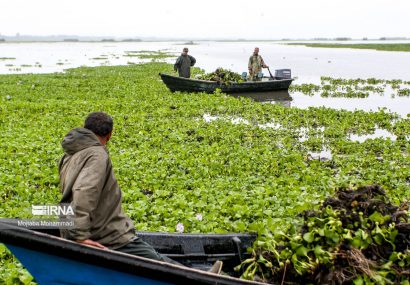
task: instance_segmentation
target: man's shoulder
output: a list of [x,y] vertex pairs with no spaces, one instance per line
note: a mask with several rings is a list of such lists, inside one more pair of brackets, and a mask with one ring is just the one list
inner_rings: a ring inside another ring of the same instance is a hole
[[86,148],[73,155],[85,159],[89,159],[87,158],[93,157],[103,159],[108,159],[109,156],[107,151],[105,147],[103,146],[93,146]]
[[108,153],[106,147],[104,146],[92,146],[86,149],[87,150],[88,150],[90,154],[92,154],[99,155],[104,157],[108,157]]

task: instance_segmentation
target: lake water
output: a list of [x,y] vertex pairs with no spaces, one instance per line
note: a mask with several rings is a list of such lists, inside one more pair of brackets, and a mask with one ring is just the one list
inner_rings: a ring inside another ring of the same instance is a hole
[[[319,84],[321,75],[337,78],[356,78],[399,79],[410,81],[410,52],[389,52],[369,50],[347,49],[313,48],[285,45],[280,42],[220,42],[204,41],[194,45],[189,45],[190,52],[197,60],[197,66],[208,72],[214,71],[218,67],[224,67],[240,73],[247,70],[247,61],[255,46],[260,47],[260,52],[272,72],[276,69],[288,68],[292,70],[292,76],[297,78],[294,84],[309,83]],[[184,46],[182,42],[94,42],[26,43],[0,43],[0,73],[41,73],[60,72],[66,69],[80,66],[121,65],[144,62],[136,57],[126,57],[126,51],[150,50],[154,51],[163,50],[178,55]],[[278,100],[280,104],[301,108],[307,108],[311,106],[324,106],[337,109],[375,111],[381,108],[386,108],[391,111],[405,116],[410,113],[410,97],[391,97],[391,92],[387,92],[383,95],[374,94],[366,98],[323,98],[319,95],[309,96],[296,92],[289,94],[290,98]],[[168,62],[173,63],[176,58],[170,58]],[[268,75],[267,69],[264,75]]]

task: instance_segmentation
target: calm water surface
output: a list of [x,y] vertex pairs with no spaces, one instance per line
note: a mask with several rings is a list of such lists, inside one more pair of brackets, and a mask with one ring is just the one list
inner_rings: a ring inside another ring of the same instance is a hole
[[[255,46],[260,47],[260,53],[271,70],[285,68],[291,68],[293,77],[297,77],[294,84],[309,83],[319,84],[321,75],[337,78],[356,78],[399,79],[410,81],[410,52],[391,52],[351,49],[309,48],[302,46],[290,46],[277,42],[198,42],[198,44],[189,46],[190,52],[197,60],[197,66],[208,72],[214,71],[218,67],[224,67],[240,73],[247,70],[247,61]],[[142,42],[138,43],[118,42],[74,43],[62,42],[60,43],[0,43],[0,58],[16,58],[14,59],[0,59],[0,73],[41,73],[60,72],[66,69],[81,66],[118,65],[145,62],[135,57],[126,57],[126,51],[150,50],[154,51],[163,50],[178,55],[183,47],[183,43],[173,42]],[[390,90],[383,95],[374,94],[366,98],[323,98],[319,95],[309,96],[297,92],[286,95],[281,94],[280,99],[276,101],[283,105],[301,108],[307,108],[311,106],[323,106],[336,109],[376,111],[380,108],[386,108],[403,116],[410,114],[410,97],[392,97]],[[259,101],[273,101],[272,97],[265,100],[255,99]],[[173,63],[176,58],[169,58],[168,62]],[[268,75],[267,69],[264,75]]]

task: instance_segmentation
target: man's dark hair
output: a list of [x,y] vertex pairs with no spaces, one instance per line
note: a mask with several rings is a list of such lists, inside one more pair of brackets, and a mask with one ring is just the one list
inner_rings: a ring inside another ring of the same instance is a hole
[[106,136],[112,131],[113,127],[113,120],[110,116],[103,112],[93,112],[88,115],[85,121],[84,128],[91,130],[94,133],[99,136],[105,137]]

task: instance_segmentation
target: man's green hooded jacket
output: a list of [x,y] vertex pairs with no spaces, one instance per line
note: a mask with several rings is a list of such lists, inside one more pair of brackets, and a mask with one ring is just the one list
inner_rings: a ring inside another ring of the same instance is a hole
[[62,193],[62,203],[70,203],[74,208],[75,215],[74,219],[75,225],[75,229],[61,230],[62,237],[73,240],[81,240],[90,239],[112,249],[115,249],[127,244],[134,236],[134,227],[132,221],[126,216],[121,207],[122,199],[122,194],[113,172],[112,165],[109,155],[106,148],[92,131],[84,128],[77,128],[69,132],[65,137],[62,144],[65,154],[61,160],[59,166],[59,170]]

